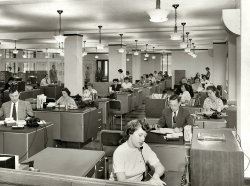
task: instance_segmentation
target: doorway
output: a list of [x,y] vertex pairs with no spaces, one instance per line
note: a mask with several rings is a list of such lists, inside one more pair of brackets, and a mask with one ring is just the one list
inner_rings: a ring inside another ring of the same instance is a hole
[[109,60],[97,60],[96,63],[97,64],[96,67],[96,71],[95,78],[96,82],[108,82],[109,76]]

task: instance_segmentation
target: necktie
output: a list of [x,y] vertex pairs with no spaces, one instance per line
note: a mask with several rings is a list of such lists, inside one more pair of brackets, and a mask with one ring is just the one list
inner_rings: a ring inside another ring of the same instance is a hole
[[175,128],[176,124],[176,112],[174,112],[173,121],[173,128]]
[[12,116],[15,121],[17,119],[16,108],[15,104],[14,102],[13,109]]

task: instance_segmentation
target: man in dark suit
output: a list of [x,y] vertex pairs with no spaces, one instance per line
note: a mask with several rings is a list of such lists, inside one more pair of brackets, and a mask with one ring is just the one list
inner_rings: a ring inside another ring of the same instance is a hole
[[172,95],[170,98],[169,104],[169,108],[165,108],[162,113],[162,115],[159,121],[158,122],[158,126],[156,127],[167,128],[174,128],[175,130],[175,132],[180,132],[182,131],[184,126],[189,125],[193,125],[193,121],[189,112],[189,111],[180,106],[181,102],[180,101],[180,97],[177,95]]
[[118,84],[118,81],[120,80],[116,79],[113,79],[113,84],[111,85],[112,89],[112,91],[120,91],[121,87],[122,89],[121,84]]
[[33,116],[33,113],[32,108],[30,103],[26,101],[19,100],[20,93],[18,91],[17,86],[11,86],[9,90],[9,96],[11,100],[12,101],[5,102],[0,109],[0,117],[8,118],[11,117],[15,120],[23,120],[30,116]]

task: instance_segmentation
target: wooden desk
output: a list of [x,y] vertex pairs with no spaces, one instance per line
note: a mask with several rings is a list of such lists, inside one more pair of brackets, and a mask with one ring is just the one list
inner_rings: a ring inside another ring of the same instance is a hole
[[61,109],[45,110],[47,109],[39,110],[34,111],[35,116],[46,121],[50,121],[54,123],[55,127],[53,131],[53,139],[65,141],[70,142],[77,142],[82,143],[87,141],[88,140],[97,136],[97,131],[101,130],[102,124],[102,109],[90,108],[83,110],[67,110],[66,112],[65,108],[59,108]]
[[[10,127],[0,126],[0,153],[11,154],[19,155],[20,160],[22,161],[42,150],[46,147],[43,146],[46,144],[46,140],[48,140],[47,142],[47,146],[52,146],[53,144],[52,136],[53,134],[53,124],[46,124],[46,128],[43,126],[36,128],[29,128],[25,127],[24,129],[13,129]],[[45,138],[45,135],[47,135],[47,138]]]
[[[84,176],[90,177],[94,176],[98,178],[103,178],[104,171],[104,159],[103,158],[105,154],[103,151],[85,150],[72,149],[54,148],[46,148],[40,152],[21,163],[26,163],[34,160],[34,168],[38,169],[42,172],[48,173],[68,175],[86,177]],[[101,169],[103,172],[99,171]]]
[[[228,129],[194,129],[193,138],[190,153],[191,182],[193,186],[241,186],[243,185],[244,175],[244,164],[243,160],[244,156],[242,151],[232,133],[232,130]],[[226,139],[225,141],[201,141],[197,139],[197,133],[202,132],[213,134],[224,134]]]

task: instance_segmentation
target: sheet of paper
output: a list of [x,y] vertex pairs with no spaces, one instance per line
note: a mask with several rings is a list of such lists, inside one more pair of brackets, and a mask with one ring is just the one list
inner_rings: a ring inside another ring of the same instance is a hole
[[174,133],[174,129],[170,128],[160,128],[156,130],[151,130],[150,132],[161,134],[170,134]]

